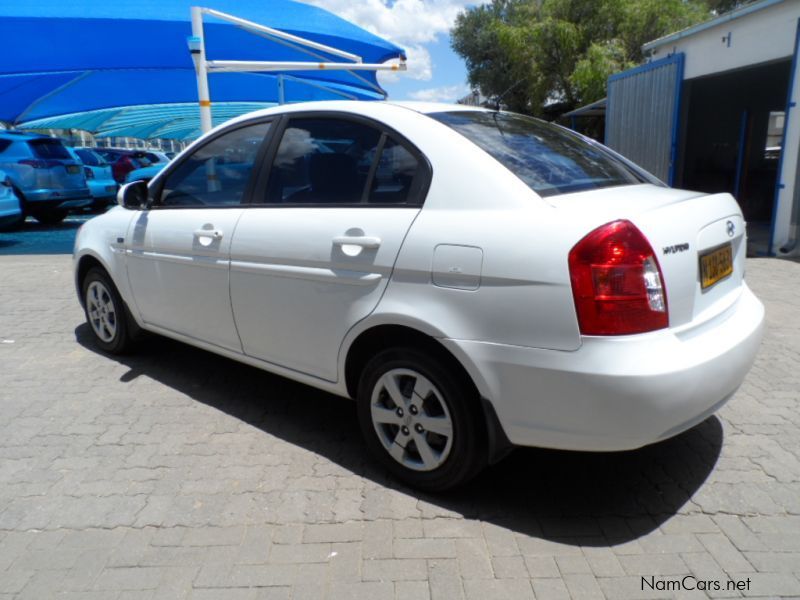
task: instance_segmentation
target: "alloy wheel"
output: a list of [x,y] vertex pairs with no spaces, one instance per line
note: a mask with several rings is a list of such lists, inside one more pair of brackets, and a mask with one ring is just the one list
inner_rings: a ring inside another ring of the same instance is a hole
[[396,368],[386,372],[376,382],[371,396],[370,411],[373,426],[385,450],[400,464],[415,471],[432,471],[441,466],[449,457],[453,439],[453,419],[441,393],[427,377],[413,370]]
[[108,343],[114,340],[117,330],[117,311],[112,297],[107,288],[99,281],[92,281],[87,288],[86,295],[86,306],[90,324],[94,332],[101,341]]

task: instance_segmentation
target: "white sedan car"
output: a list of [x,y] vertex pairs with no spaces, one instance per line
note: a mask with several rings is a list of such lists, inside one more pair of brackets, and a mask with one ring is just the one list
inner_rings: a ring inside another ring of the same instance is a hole
[[276,107],[232,120],[197,140],[147,185],[134,181],[119,192],[121,206],[84,224],[77,237],[74,257],[77,289],[98,346],[109,353],[126,351],[140,329],[158,333],[357,401],[359,418],[367,446],[397,477],[419,488],[438,491],[461,483],[517,445],[591,451],[629,450],[674,436],[707,418],[732,396],[752,365],[762,336],[763,307],[745,284],[745,225],[738,204],[728,193],[708,194],[672,189],[603,146],[560,127],[524,116],[463,106],[342,101]]

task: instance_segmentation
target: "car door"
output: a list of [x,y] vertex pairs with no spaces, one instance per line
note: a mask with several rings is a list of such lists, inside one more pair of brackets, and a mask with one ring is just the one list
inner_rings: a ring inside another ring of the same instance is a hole
[[231,242],[236,225],[243,212],[243,202],[251,192],[257,158],[271,126],[268,121],[237,127],[216,136],[174,165],[152,192],[155,196],[154,205],[148,210],[141,211],[133,221],[129,233],[127,269],[136,307],[145,323],[235,351],[242,351],[231,310],[229,292],[229,266]]
[[271,152],[271,168],[255,193],[253,206],[244,211],[231,246],[231,304],[246,355],[335,382],[338,352],[346,332],[375,308],[387,284],[404,237],[420,209],[430,178],[430,166],[414,147],[376,123],[324,114],[294,116],[282,123],[282,131]]

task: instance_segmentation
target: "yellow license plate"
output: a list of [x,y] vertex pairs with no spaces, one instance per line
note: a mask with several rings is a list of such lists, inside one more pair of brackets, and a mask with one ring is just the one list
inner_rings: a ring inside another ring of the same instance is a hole
[[700,256],[700,265],[701,289],[707,289],[728,276],[733,272],[733,261],[732,246],[730,243],[725,245]]
[[67,173],[72,174],[76,174],[80,172],[80,166],[78,165],[67,165],[66,168]]

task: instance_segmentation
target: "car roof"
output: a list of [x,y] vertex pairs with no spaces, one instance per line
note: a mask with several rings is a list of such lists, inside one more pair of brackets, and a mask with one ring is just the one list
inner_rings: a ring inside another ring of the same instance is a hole
[[100,147],[93,147],[88,149],[100,152],[104,152],[106,151],[123,155],[128,154],[143,154],[149,150],[133,149],[112,148]]
[[387,101],[387,103],[406,108],[424,114],[444,112],[465,112],[469,111],[492,112],[484,107],[470,105],[435,102],[413,101]]
[[[441,112],[469,111],[474,112],[493,112],[482,107],[466,105],[430,102],[394,101],[326,100],[294,103],[279,105],[243,114],[215,127],[213,131],[233,125],[237,125],[259,118],[301,112],[341,112],[369,117],[381,115],[385,116],[387,107],[396,110],[409,110],[424,115]],[[207,135],[203,135],[194,142],[204,139]]]
[[0,137],[4,137],[6,139],[23,140],[46,139],[60,139],[58,138],[52,138],[46,135],[36,133],[19,131],[17,130],[0,130]]

